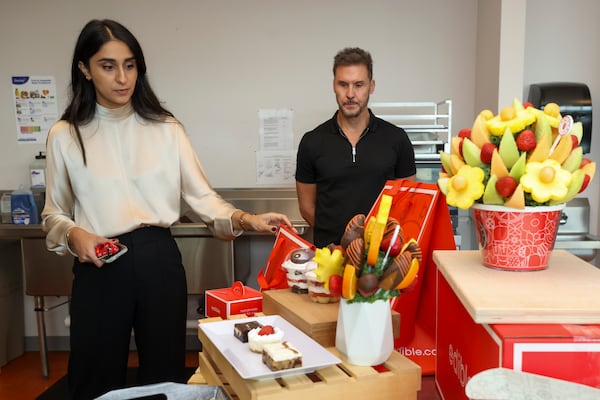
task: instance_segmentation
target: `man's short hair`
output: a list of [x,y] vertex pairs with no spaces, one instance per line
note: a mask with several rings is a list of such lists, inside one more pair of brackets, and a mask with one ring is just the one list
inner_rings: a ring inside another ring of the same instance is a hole
[[341,66],[360,65],[365,65],[367,69],[368,73],[369,80],[372,80],[373,72],[372,59],[370,53],[360,48],[356,47],[351,48],[349,47],[341,50],[335,55],[334,59],[333,72],[335,77],[337,67]]

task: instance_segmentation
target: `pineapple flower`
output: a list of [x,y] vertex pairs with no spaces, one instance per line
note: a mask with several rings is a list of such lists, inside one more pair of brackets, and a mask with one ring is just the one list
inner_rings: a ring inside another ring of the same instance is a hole
[[446,198],[448,204],[463,209],[467,209],[472,206],[474,202],[480,198],[484,192],[484,187],[483,183],[484,177],[484,173],[482,169],[477,167],[472,167],[466,164],[457,171],[457,173],[448,180],[448,192]]
[[314,258],[313,259],[318,265],[315,273],[318,281],[323,282],[326,289],[329,289],[329,279],[331,275],[340,275],[343,273],[344,263],[344,255],[340,248],[336,248],[332,251],[327,247],[320,249],[316,249]]
[[[513,106],[504,107],[498,115],[487,120],[487,125],[492,135],[498,136],[502,136],[507,128],[511,130],[511,132],[516,133],[521,131],[536,121],[536,117],[534,113],[523,108],[522,104],[514,102]],[[519,105],[515,107],[516,103]]]
[[566,197],[572,176],[570,172],[562,169],[560,163],[552,159],[547,159],[542,162],[531,162],[526,165],[526,172],[521,178],[521,183],[525,192],[531,193],[532,199],[539,203],[543,203],[549,200],[560,201]]

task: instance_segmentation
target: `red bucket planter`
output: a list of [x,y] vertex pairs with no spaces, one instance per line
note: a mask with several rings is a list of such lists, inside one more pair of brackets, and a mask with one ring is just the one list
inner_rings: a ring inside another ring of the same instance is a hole
[[520,271],[533,271],[547,268],[550,255],[553,249],[561,214],[564,204],[552,206],[526,207],[522,210],[499,206],[476,204],[472,206],[476,232],[482,257],[483,264],[488,267],[505,270]]

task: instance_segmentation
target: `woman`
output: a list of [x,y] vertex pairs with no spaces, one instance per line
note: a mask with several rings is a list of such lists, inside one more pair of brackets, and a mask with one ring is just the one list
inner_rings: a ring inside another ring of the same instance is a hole
[[[124,26],[112,20],[92,20],[84,27],[76,43],[71,70],[71,100],[60,120],[50,130],[47,143],[47,184],[46,201],[42,216],[49,250],[62,254],[70,253],[75,256],[71,309],[71,351],[68,370],[70,388],[73,399],[90,399],[125,385],[130,339],[133,328],[139,357],[138,384],[184,380],[187,296],[185,274],[178,248],[168,228],[179,219],[181,197],[197,213],[217,237],[231,240],[246,230],[275,233],[279,224],[292,225],[287,217],[280,213],[249,214],[232,206],[214,192],[180,123],[162,106],[148,83],[144,57],[138,41]],[[96,246],[111,241],[125,245],[129,250],[112,263],[105,263],[95,255]]]

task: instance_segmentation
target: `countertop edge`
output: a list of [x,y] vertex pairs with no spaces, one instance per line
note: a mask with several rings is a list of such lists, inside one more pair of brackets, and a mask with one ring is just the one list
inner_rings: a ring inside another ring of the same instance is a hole
[[[45,238],[46,234],[42,229],[40,224],[23,225],[9,224],[0,224],[0,239],[12,239],[35,238]],[[178,237],[213,237],[212,233],[209,229],[206,224],[200,223],[176,223],[170,227],[173,236]],[[304,221],[300,221],[292,220],[292,224],[302,235],[310,226]],[[242,235],[273,235],[270,233],[245,232]]]

